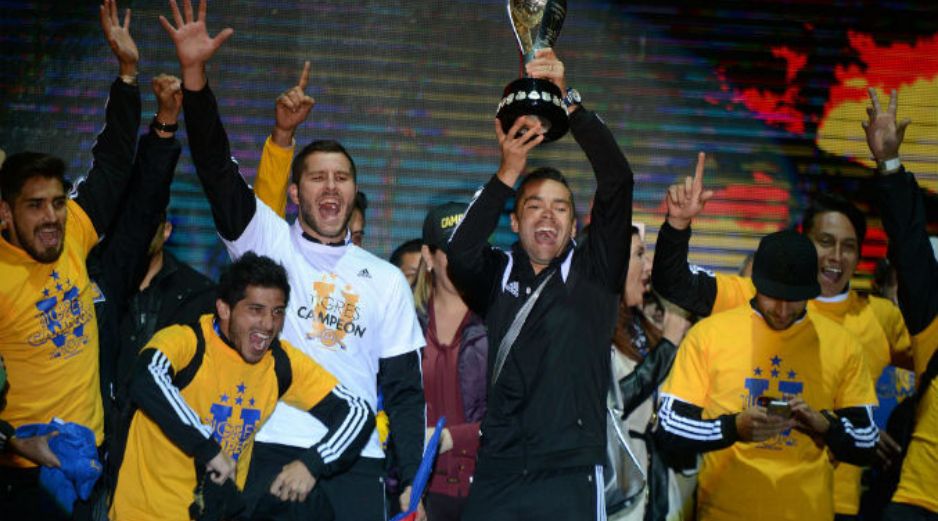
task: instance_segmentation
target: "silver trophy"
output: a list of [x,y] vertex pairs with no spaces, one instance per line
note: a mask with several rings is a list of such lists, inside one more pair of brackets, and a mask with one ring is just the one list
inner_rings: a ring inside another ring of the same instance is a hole
[[[505,86],[503,97],[498,107],[497,116],[505,132],[508,132],[518,117],[528,116],[537,117],[546,130],[544,142],[553,141],[563,136],[569,128],[568,118],[563,102],[564,95],[557,86],[548,80],[532,78],[525,76]],[[536,50],[553,47],[558,37],[566,15],[566,0],[507,0],[507,8],[522,56],[522,73],[525,64],[534,59]]]

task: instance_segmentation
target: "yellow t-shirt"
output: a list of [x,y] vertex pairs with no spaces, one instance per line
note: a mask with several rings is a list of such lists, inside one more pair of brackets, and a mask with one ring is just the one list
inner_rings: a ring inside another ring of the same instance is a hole
[[[919,506],[938,514],[938,456],[938,378],[934,378],[926,392],[922,394],[918,405],[915,429],[903,463],[899,485],[892,501]],[[938,316],[928,327],[913,337],[916,371],[919,378],[925,370],[928,362],[938,346]]]
[[265,143],[254,184],[255,195],[281,217],[285,217],[286,209],[287,190],[291,172],[291,166],[295,147],[284,148],[274,143],[268,135]]
[[[758,397],[764,395],[790,399],[799,396],[816,411],[876,404],[875,393],[859,347],[853,335],[829,319],[809,311],[805,318],[784,331],[773,331],[758,314],[747,305],[704,319],[692,328],[680,347],[672,370],[663,387],[663,393],[703,408],[703,419],[714,419],[725,414],[737,413],[756,403]],[[832,519],[834,514],[831,490],[833,475],[832,466],[825,450],[816,446],[810,437],[793,430],[766,442],[756,443],[737,442],[728,448],[704,453],[698,484],[698,516],[700,520],[774,519]]]
[[[0,237],[0,351],[6,364],[9,385],[6,408],[0,411],[0,418],[16,427],[31,423],[47,423],[54,417],[83,425],[94,431],[98,446],[103,442],[103,406],[100,392],[98,331],[94,305],[97,290],[90,280],[86,268],[86,256],[99,239],[88,216],[75,201],[68,200],[63,252],[57,261],[47,264],[37,262],[22,250]],[[33,462],[3,451],[0,455],[0,466],[34,467]]]
[[[249,364],[214,333],[211,315],[204,315],[200,321],[206,344],[202,363],[191,382],[179,393],[204,424],[211,427],[212,435],[226,453],[237,462],[237,486],[242,489],[247,476],[255,433],[274,410],[278,399],[278,383],[274,368],[274,357],[269,351],[257,364]],[[188,507],[192,503],[196,477],[193,460],[166,438],[160,427],[142,411],[137,411],[132,420],[111,512],[114,521],[166,519],[171,520],[188,519]],[[291,386],[281,398],[284,402],[303,410],[310,410],[338,384],[331,374],[285,341],[280,342],[289,359],[292,372]],[[170,362],[175,372],[187,366],[195,354],[196,338],[190,327],[172,326],[159,331],[146,347],[159,349]]]
[[[875,383],[888,365],[894,361],[907,366],[912,358],[911,340],[899,309],[889,301],[875,296],[864,296],[852,290],[841,299],[817,299],[809,301],[808,308],[840,324],[856,336],[862,348],[871,381]],[[856,515],[859,510],[862,467],[841,463],[836,466],[834,491],[836,512],[841,514]],[[750,278],[717,274],[717,294],[713,307],[714,313],[745,304],[755,296],[756,290]]]

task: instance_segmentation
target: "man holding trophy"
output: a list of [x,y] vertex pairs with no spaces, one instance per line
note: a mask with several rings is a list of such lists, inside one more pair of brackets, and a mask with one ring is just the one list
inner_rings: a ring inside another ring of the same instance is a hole
[[[478,192],[447,246],[450,276],[472,309],[485,318],[489,336],[489,394],[475,476],[463,520],[582,519],[605,519],[602,466],[606,448],[606,395],[609,383],[609,351],[618,302],[629,257],[633,174],[609,129],[595,114],[584,108],[576,91],[566,89],[564,67],[551,49],[566,9],[563,1],[528,0],[508,3],[513,23],[527,34],[519,35],[527,76],[507,87],[495,126],[502,154],[498,173]],[[575,202],[564,176],[554,168],[540,168],[525,175],[516,193],[512,188],[523,173],[529,151],[545,140],[557,139],[557,129],[568,127],[591,163],[597,182],[589,235],[575,246]],[[514,198],[511,226],[520,238],[508,252],[489,246],[487,239],[496,227],[506,200]],[[547,26],[531,29],[516,18],[516,12]],[[542,83],[535,88],[518,88],[518,82]],[[558,93],[567,92],[565,99],[554,103]],[[563,119],[553,119],[558,107]]]

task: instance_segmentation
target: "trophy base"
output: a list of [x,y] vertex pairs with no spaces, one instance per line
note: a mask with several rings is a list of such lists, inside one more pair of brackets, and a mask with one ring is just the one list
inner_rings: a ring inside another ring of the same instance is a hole
[[497,111],[497,117],[501,123],[503,130],[507,133],[518,118],[524,116],[538,117],[546,131],[543,142],[548,142],[556,140],[563,136],[569,129],[569,123],[568,116],[562,102],[563,96],[559,88],[548,80],[532,78],[521,78],[512,82],[505,87],[502,98]]

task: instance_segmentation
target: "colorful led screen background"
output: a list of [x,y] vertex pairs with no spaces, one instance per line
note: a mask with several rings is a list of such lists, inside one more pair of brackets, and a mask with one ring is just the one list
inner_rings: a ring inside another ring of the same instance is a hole
[[[692,172],[697,150],[708,152],[707,184],[718,192],[695,227],[692,261],[714,269],[733,272],[765,233],[795,223],[811,192],[844,192],[867,207],[869,163],[862,131],[867,86],[900,92],[900,116],[914,119],[902,151],[904,162],[930,190],[938,190],[938,7],[927,1],[887,2],[595,2],[568,0],[568,15],[557,49],[568,69],[568,81],[612,128],[636,172],[635,219],[646,223],[651,244],[663,217],[662,196],[667,185]],[[365,246],[384,258],[400,242],[418,236],[427,206],[451,200],[467,201],[499,166],[492,121],[503,86],[518,75],[518,55],[502,1],[263,1],[217,0],[209,5],[212,34],[229,25],[235,32],[210,65],[209,76],[243,174],[253,180],[263,142],[272,127],[274,97],[295,83],[304,59],[312,62],[311,92],[318,104],[297,137],[301,144],[318,137],[343,141],[358,163],[360,187],[370,198]],[[7,2],[3,4],[0,145],[7,153],[32,148],[65,157],[72,175],[82,174],[90,163],[89,150],[102,123],[104,99],[117,68],[98,26],[96,5],[89,2]],[[169,246],[183,259],[210,274],[226,261],[186,149],[174,183],[170,214],[177,228]],[[177,72],[174,51],[156,16],[170,13],[163,1],[133,2],[132,31],[140,48],[145,123],[156,106],[147,83],[156,72]],[[593,185],[590,167],[570,135],[536,151],[529,164],[557,166],[571,178],[581,216],[586,214]],[[873,260],[885,253],[884,237],[875,225],[866,244],[861,271],[870,273]],[[493,236],[496,243],[506,246],[513,238],[505,225]]]

